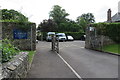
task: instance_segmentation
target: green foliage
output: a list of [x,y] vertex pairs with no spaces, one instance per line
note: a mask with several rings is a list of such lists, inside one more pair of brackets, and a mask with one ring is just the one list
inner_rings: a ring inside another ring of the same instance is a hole
[[85,30],[88,25],[88,24],[96,22],[95,21],[95,19],[93,14],[92,13],[88,13],[86,14],[82,14],[81,16],[77,17],[77,21],[76,19],[77,22],[84,32],[85,32]]
[[57,31],[57,24],[51,19],[47,19],[49,20],[43,20],[43,22],[40,22],[42,23],[38,26],[37,30],[40,30],[42,32],[53,32]]
[[54,6],[52,10],[52,12],[51,10],[49,14],[50,18],[52,18],[54,20],[58,27],[58,30],[60,30],[64,27],[62,26],[66,26],[66,22],[67,18],[66,17],[70,14],[66,13],[65,9],[63,9],[58,5],[54,5]]
[[85,34],[81,32],[65,32],[66,35],[70,35],[76,40],[80,40],[81,36]]
[[46,40],[47,32],[42,32],[43,40]]
[[95,23],[97,24],[92,24],[92,26],[97,28],[97,32],[99,35],[103,35],[108,36],[113,40],[118,43],[120,43],[120,23]]
[[81,26],[82,29],[85,33],[85,30],[88,24],[85,20],[84,18],[80,18],[78,22],[79,26]]
[[59,27],[58,28],[58,32],[79,32],[81,28],[79,26],[76,22],[71,20],[67,20],[66,22],[60,23]]
[[113,44],[109,45],[103,46],[103,51],[108,52],[116,53],[120,54],[119,50],[120,44]]
[[38,28],[36,29],[39,30],[42,32],[78,32],[82,30],[80,26],[74,21],[68,19],[65,21],[59,24],[59,28],[57,25],[53,20],[50,19],[46,20],[42,20],[44,21],[40,23],[42,24],[39,24]]
[[36,52],[37,51],[26,51],[30,53],[28,54],[29,60],[28,58],[30,64],[31,63],[32,63],[33,58]]
[[19,29],[27,31],[31,31],[30,30],[33,25],[35,25],[35,23],[29,22],[18,22],[14,21],[16,22],[1,22],[4,24],[2,25],[4,29],[5,25],[6,26],[10,27],[7,25],[10,24],[14,26]]
[[83,19],[88,23],[94,23],[95,21],[94,15],[91,13],[86,13],[88,14],[83,14],[77,18],[77,22],[78,21],[82,18]]
[[30,30],[31,28],[31,24],[33,23],[29,22],[18,22],[16,26],[17,27],[23,30]]
[[16,54],[18,54],[19,49],[13,46],[9,40],[8,39],[4,39],[2,42],[2,46],[0,46],[0,50],[2,50],[2,61],[0,62],[6,62],[13,58]]
[[28,18],[21,13],[12,9],[11,10],[3,9],[1,11],[0,9],[0,13],[2,13],[2,19],[0,20],[4,21],[8,21],[9,23],[9,21],[16,22],[14,21],[19,22],[28,22]]
[[42,32],[40,33],[42,34],[37,36],[37,40],[41,40],[42,37],[42,40],[46,40],[47,34],[47,32]]
[[54,5],[53,9],[54,10],[50,11],[49,16],[53,18],[53,19],[57,24],[59,27],[59,23],[66,21],[66,17],[70,14],[66,13],[65,9],[63,9],[58,5]]
[[[86,33],[80,32],[63,32],[67,35],[65,36],[69,35],[74,36],[72,37],[76,40],[80,40],[81,36],[82,36]],[[42,39],[45,40],[46,40],[47,34],[47,32],[42,32]],[[41,36],[37,36],[37,39],[40,40],[41,40]],[[63,33],[61,32],[55,32],[58,33]]]

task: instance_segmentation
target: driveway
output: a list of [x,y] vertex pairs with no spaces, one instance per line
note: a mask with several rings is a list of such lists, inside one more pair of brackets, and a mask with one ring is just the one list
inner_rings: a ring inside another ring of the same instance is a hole
[[86,78],[109,78],[108,80],[111,78],[118,78],[118,56],[105,53],[95,51],[86,49],[84,48],[85,42],[83,41],[77,41],[61,42],[59,43],[60,48],[60,52],[58,56],[56,53],[51,52],[51,42],[47,42],[43,41],[44,42],[39,42],[37,45],[37,52],[34,58],[32,66],[30,72],[28,74],[28,78],[78,78],[80,77],[85,79]]
[[77,78],[76,76],[68,67],[59,57],[57,54],[52,52],[50,47],[51,45],[51,43],[49,42],[39,42],[37,45],[37,51],[35,56],[34,57],[33,63],[32,64],[31,69],[28,74],[27,78]]
[[64,42],[60,43],[60,55],[73,67],[82,78],[118,78],[118,56],[109,54],[96,51],[90,50],[84,48],[85,44],[85,42],[83,41],[75,41],[73,42]]

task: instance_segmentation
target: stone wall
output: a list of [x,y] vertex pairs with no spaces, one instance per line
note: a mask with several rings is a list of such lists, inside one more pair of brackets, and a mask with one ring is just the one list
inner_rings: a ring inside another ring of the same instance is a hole
[[24,52],[22,52],[18,55],[14,57],[16,58],[12,59],[12,61],[2,64],[2,77],[5,78],[25,78],[27,75],[27,73],[29,69],[29,64],[28,57],[28,53]]
[[103,47],[105,45],[113,44],[116,43],[107,36],[101,35],[99,35],[95,32],[97,32],[96,29],[94,29],[90,31],[90,27],[87,27],[86,32],[86,36],[85,47],[89,49],[95,49],[99,48],[99,49]]
[[2,38],[2,23],[0,23],[0,41]]
[[[21,50],[35,50],[36,48],[36,27],[35,23],[22,23],[8,22],[2,22],[2,39],[6,39],[6,38],[12,41],[12,44],[19,48]],[[27,39],[14,39],[14,30],[17,29],[18,29],[22,31],[26,31],[27,35]],[[1,28],[1,24],[0,26]]]

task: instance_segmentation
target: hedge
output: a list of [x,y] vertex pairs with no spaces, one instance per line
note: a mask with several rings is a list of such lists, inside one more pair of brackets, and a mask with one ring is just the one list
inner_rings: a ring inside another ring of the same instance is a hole
[[[84,35],[84,33],[80,32],[55,32],[58,33],[65,33],[67,37],[67,35],[69,35],[73,37],[75,41],[76,40],[80,40],[82,38],[80,37]],[[47,32],[42,32],[43,37],[42,35],[43,38],[42,39],[45,40],[46,40]],[[39,41],[40,39],[41,41],[41,36],[37,36],[37,38]]]
[[76,40],[80,40],[81,38],[82,35],[83,37],[84,33],[78,32],[65,32],[66,35],[70,35],[71,36]]
[[[42,37],[43,40],[46,40],[46,37],[47,37],[47,32],[41,32],[41,35],[37,36],[37,40],[41,40],[41,37]],[[41,36],[41,35],[43,35]]]
[[94,23],[96,24],[91,24],[91,26],[96,27],[97,31],[98,34],[101,35],[109,36],[111,39],[117,43],[120,43],[120,23]]

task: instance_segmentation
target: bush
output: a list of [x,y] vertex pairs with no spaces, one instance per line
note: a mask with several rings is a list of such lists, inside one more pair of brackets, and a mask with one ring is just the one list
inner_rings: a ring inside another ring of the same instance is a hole
[[78,32],[65,32],[66,35],[70,35],[76,40],[80,40],[81,36],[85,34],[84,33]]
[[[76,40],[80,40],[81,36],[85,34],[86,33],[78,32],[55,32],[58,33],[65,33],[67,35],[65,36],[70,35]],[[41,32],[42,34],[43,39],[42,37],[42,39],[45,40],[46,40],[47,34],[47,32]],[[41,40],[41,36],[42,35],[36,37],[38,38],[36,39]]]
[[41,40],[41,36],[43,40],[46,40],[47,34],[47,32],[42,32],[40,33],[42,34],[37,36],[37,40]]
[[97,24],[92,24],[92,26],[97,28],[97,33],[100,35],[104,35],[109,37],[114,41],[117,43],[120,43],[120,36],[119,38],[120,34],[120,23],[95,23]]
[[6,39],[2,41],[2,46],[0,46],[0,50],[2,50],[2,58],[1,62],[4,63],[2,62],[6,62],[13,58],[16,54],[18,54],[19,49],[13,46],[9,40]]

